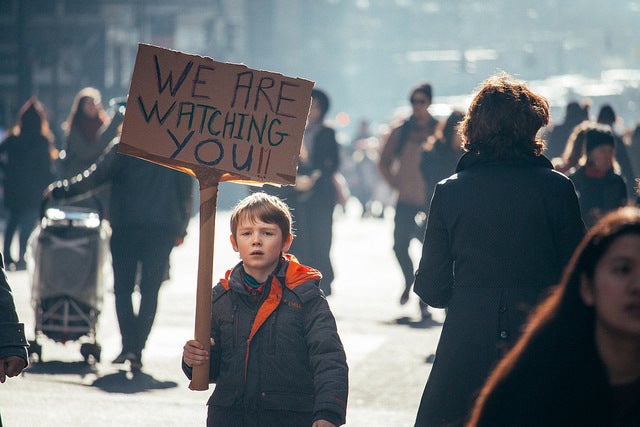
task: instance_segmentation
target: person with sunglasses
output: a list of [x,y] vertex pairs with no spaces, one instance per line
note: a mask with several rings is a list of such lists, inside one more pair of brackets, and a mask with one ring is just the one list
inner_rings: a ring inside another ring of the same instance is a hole
[[[414,279],[414,265],[409,253],[409,247],[412,239],[417,238],[421,243],[424,236],[427,199],[427,188],[420,169],[420,164],[424,144],[435,132],[439,122],[428,112],[432,101],[432,86],[428,83],[422,83],[413,88],[410,93],[410,101],[412,108],[412,114],[398,126],[391,130],[381,152],[378,168],[382,176],[397,194],[394,221],[394,240],[393,249],[404,278],[404,287],[400,300],[401,306],[408,302],[411,289]],[[431,320],[431,315],[426,305],[420,302],[422,321]]]

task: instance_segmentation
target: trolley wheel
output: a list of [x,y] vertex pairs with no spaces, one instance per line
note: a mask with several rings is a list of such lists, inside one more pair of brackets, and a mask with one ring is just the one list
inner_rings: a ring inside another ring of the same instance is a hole
[[42,347],[38,342],[34,340],[35,341],[29,341],[28,355],[30,363],[42,362]]
[[101,346],[96,343],[83,343],[80,348],[80,352],[83,357],[85,362],[89,364],[99,363],[101,354]]

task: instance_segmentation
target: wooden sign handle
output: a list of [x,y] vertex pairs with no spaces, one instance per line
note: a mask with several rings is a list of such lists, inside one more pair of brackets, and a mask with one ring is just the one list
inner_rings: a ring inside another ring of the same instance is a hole
[[[215,234],[215,219],[216,213],[219,176],[215,175],[204,180],[199,177],[200,191],[200,226],[198,267],[195,322],[195,339],[201,343],[207,351],[210,347],[211,327],[211,313],[213,274],[214,242]],[[192,377],[189,387],[192,390],[200,391],[207,390],[209,386],[209,363],[201,366],[193,366]]]

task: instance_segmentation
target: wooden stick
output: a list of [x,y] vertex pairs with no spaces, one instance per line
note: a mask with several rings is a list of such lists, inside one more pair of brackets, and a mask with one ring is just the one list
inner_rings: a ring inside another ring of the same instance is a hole
[[[217,202],[219,175],[199,177],[200,195],[200,224],[197,291],[196,296],[195,331],[195,339],[201,343],[209,351],[211,332],[211,311],[213,276],[214,243],[215,233],[215,221]],[[201,366],[193,366],[192,378],[188,388],[199,391],[207,390],[209,386],[209,363]]]

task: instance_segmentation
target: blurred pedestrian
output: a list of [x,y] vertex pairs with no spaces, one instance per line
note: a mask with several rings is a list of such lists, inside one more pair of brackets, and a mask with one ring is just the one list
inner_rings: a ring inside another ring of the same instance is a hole
[[[626,136],[627,142],[626,146],[635,176],[634,177],[634,182],[631,184],[635,189],[639,183],[637,182],[640,178],[640,121],[630,130]],[[628,181],[626,185],[630,185]]]
[[[76,94],[69,116],[62,126],[66,136],[64,148],[60,156],[60,174],[63,178],[75,176],[89,168],[103,152],[111,140],[119,135],[119,129],[124,117],[120,111],[116,110],[112,118],[109,117],[102,104],[100,91],[92,87],[85,87]],[[100,203],[103,210],[108,218],[108,188],[106,187],[93,192],[95,196]],[[76,203],[76,204],[94,207],[94,201]]]
[[231,244],[242,260],[213,288],[211,346],[205,349],[198,340],[189,340],[183,347],[183,371],[191,379],[192,367],[209,363],[210,381],[217,384],[208,404],[207,425],[219,427],[253,426],[268,427],[304,426],[333,427],[345,424],[348,389],[348,368],[344,351],[331,310],[319,287],[322,276],[318,270],[298,263],[295,257],[287,254],[293,238],[289,208],[278,197],[259,192],[250,195],[238,203],[231,215]]
[[[413,283],[415,270],[409,251],[411,241],[416,238],[422,243],[426,215],[427,189],[420,170],[423,148],[427,140],[434,135],[439,121],[432,117],[428,109],[432,101],[432,86],[428,83],[422,83],[411,90],[409,100],[412,107],[412,115],[391,131],[382,149],[378,165],[380,173],[385,180],[397,193],[394,221],[394,239],[393,250],[402,272],[404,280],[404,287],[400,299],[400,305],[407,304]],[[426,305],[420,302],[422,320],[428,320],[432,317]]]
[[431,203],[423,249],[414,287],[419,297],[431,306],[448,309],[432,367],[417,414],[416,426],[457,426],[464,422],[478,392],[494,365],[517,339],[529,311],[549,288],[558,282],[561,272],[585,232],[573,184],[567,177],[553,170],[550,161],[542,155],[544,142],[536,138],[540,128],[548,123],[549,107],[546,99],[530,90],[525,84],[502,72],[490,77],[481,84],[461,125],[465,153],[459,162],[455,174],[437,184]]
[[583,220],[588,228],[595,224],[602,215],[627,204],[627,187],[623,178],[614,171],[614,151],[616,146],[613,132],[609,126],[588,122],[588,125],[581,125],[580,129],[583,134],[577,138],[583,140],[586,153],[586,164],[580,167],[568,177],[573,181],[578,197]]
[[631,427],[640,425],[640,208],[626,207],[607,214],[589,232],[577,249],[565,271],[559,286],[534,312],[521,339],[499,364],[487,381],[476,403],[469,427],[484,426],[592,426]]
[[[24,256],[26,252],[28,238],[37,224],[42,194],[46,187],[53,179],[53,166],[58,153],[54,145],[54,138],[49,126],[45,110],[41,103],[35,97],[28,100],[19,111],[17,123],[6,138],[0,145],[0,166],[3,170],[4,203],[8,210],[9,216],[4,234],[4,252],[8,269],[24,270],[26,266]],[[18,257],[14,259],[11,254],[12,240],[17,229],[19,233],[19,244]]]
[[625,145],[622,136],[617,133],[615,127],[618,120],[617,116],[612,106],[608,104],[603,104],[599,111],[597,118],[597,123],[609,126],[614,137],[615,143],[614,149],[615,160],[619,166],[619,173],[624,179],[627,186],[628,193],[627,194],[630,199],[634,195],[633,186],[635,178],[635,172]]
[[[112,362],[119,365],[128,361],[133,369],[140,369],[142,365],[142,353],[153,325],[157,309],[159,291],[169,265],[169,259],[173,247],[182,244],[192,212],[194,179],[184,173],[133,157],[117,153],[118,139],[113,139],[93,167],[74,177],[55,182],[49,186],[49,192],[55,199],[66,198],[85,193],[107,183],[112,185],[110,198],[112,235],[110,241],[114,279],[114,287],[116,311],[122,339],[122,351]],[[133,297],[137,286],[140,296],[138,305],[134,306]]]
[[459,127],[464,117],[464,112],[455,109],[440,125],[441,128],[438,132],[438,136],[433,136],[429,139],[422,155],[420,166],[421,173],[426,185],[427,194],[426,199],[428,211],[435,187],[438,182],[452,175],[455,171],[458,162],[464,153],[462,146],[462,139],[459,131]]
[[380,177],[377,167],[379,151],[378,148],[379,140],[369,131],[369,121],[363,118],[359,123],[358,131],[349,146],[341,163],[341,168],[346,179],[351,193],[359,202],[362,207],[361,217],[382,216],[382,209],[378,212],[374,212],[376,201],[376,188],[380,183]]
[[[0,254],[0,383],[4,383],[7,377],[13,377],[19,375],[24,368],[28,365],[28,355],[27,351],[28,345],[24,331],[24,324],[19,322],[11,290],[6,277],[2,254]],[[2,424],[0,417],[0,425]]]
[[585,120],[589,120],[590,103],[586,102],[580,103],[576,101],[571,101],[566,105],[564,121],[556,125],[552,126],[548,133],[545,155],[552,160],[561,156],[565,149],[569,137],[574,128]]
[[567,175],[574,173],[576,169],[585,164],[585,129],[593,125],[594,122],[586,120],[575,127],[568,138],[562,157],[554,159],[553,163],[555,169]]
[[331,295],[334,272],[330,255],[333,233],[333,212],[338,201],[337,184],[334,177],[340,165],[339,146],[336,140],[334,129],[325,123],[325,117],[330,107],[330,100],[327,94],[319,89],[312,89],[312,100],[305,129],[299,160],[295,186],[277,187],[265,186],[265,191],[278,196],[287,202],[292,209],[296,238],[290,250],[301,262],[320,270],[323,276],[321,287],[326,296]]

